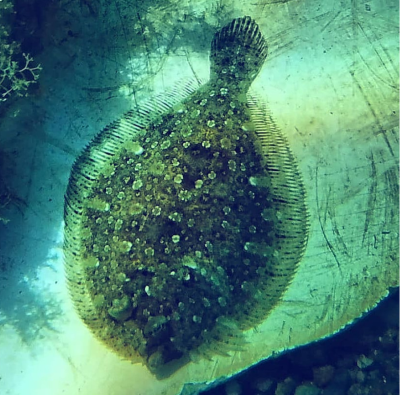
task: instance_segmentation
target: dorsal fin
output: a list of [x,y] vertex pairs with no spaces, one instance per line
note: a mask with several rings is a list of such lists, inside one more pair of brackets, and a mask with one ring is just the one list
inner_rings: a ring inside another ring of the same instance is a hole
[[194,80],[179,83],[173,88],[160,95],[146,101],[137,108],[128,112],[118,120],[109,125],[98,134],[83,151],[74,164],[71,172],[65,197],[64,214],[65,223],[64,234],[64,256],[68,285],[76,309],[84,322],[101,337],[101,329],[102,321],[98,319],[98,313],[94,306],[90,295],[85,285],[84,271],[82,265],[82,256],[81,225],[84,202],[91,190],[102,169],[106,166],[128,141],[135,141],[136,136],[144,131],[147,125],[154,121],[162,114],[170,110],[176,105],[199,88],[199,83]]
[[252,304],[251,309],[244,303],[239,307],[246,312],[245,319],[241,321],[242,327],[247,329],[259,324],[261,316],[263,317],[275,307],[276,303],[290,284],[287,279],[291,277],[299,264],[304,254],[308,239],[309,227],[309,215],[307,206],[305,188],[297,164],[286,139],[275,123],[268,109],[261,99],[252,92],[248,96],[248,104],[255,130],[261,144],[262,152],[265,158],[265,167],[270,177],[272,198],[279,210],[279,216],[275,231],[277,260],[268,262],[269,269],[274,275],[258,290],[262,296],[262,301],[256,305]]
[[265,103],[252,92],[248,97],[248,103],[256,133],[261,143],[263,153],[266,159],[266,169],[270,175],[273,193],[275,197],[279,202],[281,219],[278,231],[282,237],[288,239],[282,243],[281,248],[285,259],[300,261],[307,243],[309,223],[309,216],[306,203],[306,193],[301,174],[298,168],[297,162],[293,154],[290,149],[289,144],[286,138],[280,130],[273,119],[270,112]]

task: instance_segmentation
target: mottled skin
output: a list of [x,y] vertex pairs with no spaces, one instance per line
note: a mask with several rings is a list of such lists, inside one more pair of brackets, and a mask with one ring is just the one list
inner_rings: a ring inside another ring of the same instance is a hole
[[304,189],[295,161],[284,138],[262,106],[247,97],[248,89],[261,68],[267,55],[266,44],[255,22],[247,17],[236,19],[215,34],[211,47],[210,81],[202,87],[187,86],[128,113],[99,133],[82,153],[73,166],[65,198],[65,233],[64,248],[67,278],[74,303],[82,319],[99,339],[119,355],[134,362],[142,362],[159,378],[165,378],[190,361],[244,349],[243,332],[262,323],[279,301],[293,277],[306,245],[308,223]]
[[[214,84],[208,84],[146,131],[136,141],[144,151],[139,155],[133,155],[128,146],[113,160],[111,166],[99,179],[88,202],[88,207],[83,227],[92,230],[85,243],[87,257],[94,256],[99,260],[98,265],[87,268],[87,277],[91,279],[90,291],[94,297],[105,295],[101,311],[104,319],[111,320],[115,314],[110,314],[124,297],[128,296],[133,302],[125,307],[131,316],[123,315],[123,324],[114,327],[115,336],[140,342],[139,353],[145,357],[161,352],[163,361],[178,358],[200,345],[213,328],[218,317],[227,316],[234,318],[239,324],[246,304],[250,307],[257,295],[256,290],[268,274],[268,261],[274,260],[274,223],[276,219],[268,187],[268,178],[245,102],[226,88],[215,89]],[[251,177],[266,180],[261,188],[250,184]]]

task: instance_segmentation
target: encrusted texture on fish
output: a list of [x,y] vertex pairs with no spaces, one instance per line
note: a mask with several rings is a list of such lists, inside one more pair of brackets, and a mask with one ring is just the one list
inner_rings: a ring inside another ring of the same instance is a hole
[[161,378],[169,375],[188,361],[242,349],[242,332],[260,324],[279,301],[294,275],[307,243],[308,220],[304,189],[298,169],[285,139],[261,103],[247,94],[267,55],[266,44],[255,22],[246,17],[236,19],[215,34],[211,49],[211,80],[201,87],[192,82],[150,101],[138,110],[132,111],[102,131],[89,145],[77,160],[72,170],[65,203],[65,255],[68,280],[73,300],[81,317],[97,337],[124,358],[145,363],[154,374]]

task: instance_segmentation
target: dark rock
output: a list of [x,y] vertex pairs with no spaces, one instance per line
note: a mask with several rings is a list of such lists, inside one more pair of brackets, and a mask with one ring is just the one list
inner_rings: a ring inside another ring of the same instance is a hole
[[274,391],[275,383],[273,380],[265,378],[258,378],[254,383],[253,387],[262,394],[264,395],[274,394]]
[[387,350],[392,350],[396,348],[397,348],[398,342],[398,332],[399,331],[394,328],[389,328],[384,334],[381,338],[380,336],[379,339],[382,349]]
[[372,365],[374,361],[370,358],[366,356],[363,354],[362,354],[358,357],[357,362],[357,366],[361,369],[363,369],[367,368]]
[[277,384],[277,387],[275,391],[275,395],[293,395],[296,387],[296,382],[291,378],[289,377],[284,380],[284,381]]
[[321,387],[325,387],[332,379],[334,375],[335,369],[334,367],[330,365],[326,365],[326,366],[317,367],[313,368],[313,381],[316,386]]
[[363,383],[365,380],[365,374],[364,372],[360,370],[361,371],[357,371],[355,378],[356,381],[360,383]]
[[321,390],[314,385],[310,383],[308,384],[302,384],[297,387],[295,391],[295,395],[319,395],[321,394]]
[[369,389],[364,386],[363,384],[359,383],[354,383],[350,388],[347,393],[347,395],[372,395]]
[[352,382],[349,372],[345,369],[337,369],[334,376],[329,384],[323,391],[323,395],[331,395],[346,394],[346,393],[350,386]]

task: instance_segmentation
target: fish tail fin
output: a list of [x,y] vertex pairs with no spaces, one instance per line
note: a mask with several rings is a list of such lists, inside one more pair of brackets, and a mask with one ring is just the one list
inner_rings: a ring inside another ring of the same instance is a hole
[[215,34],[211,46],[210,63],[211,61],[211,80],[216,79],[228,84],[243,84],[248,85],[248,88],[259,72],[267,56],[267,44],[258,26],[254,20],[248,16],[235,19]]

